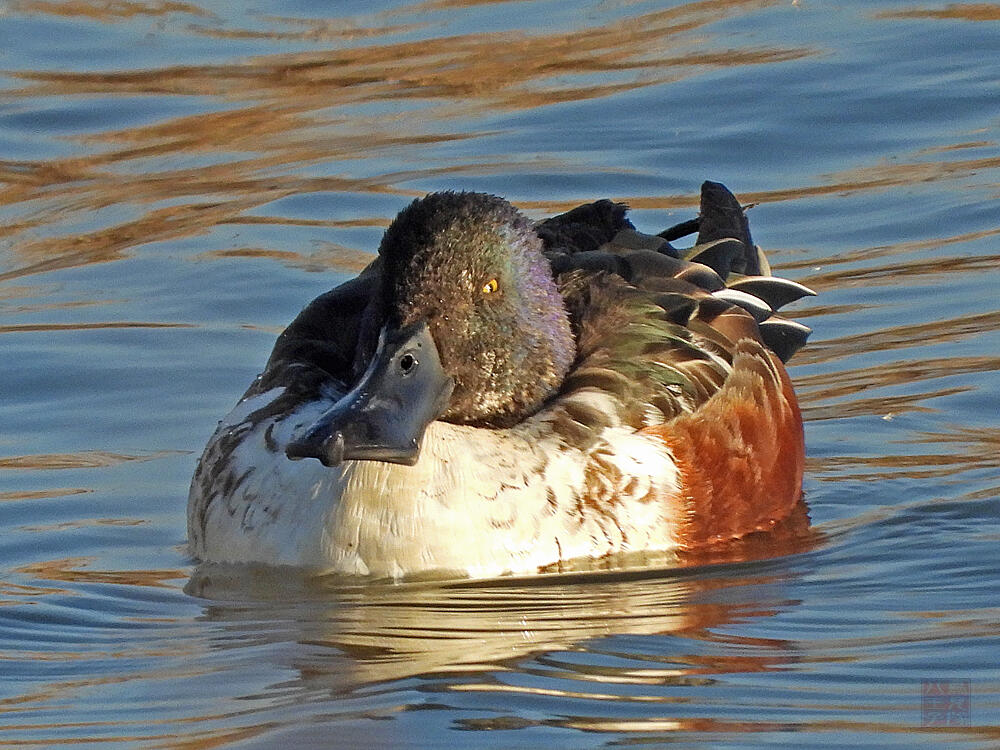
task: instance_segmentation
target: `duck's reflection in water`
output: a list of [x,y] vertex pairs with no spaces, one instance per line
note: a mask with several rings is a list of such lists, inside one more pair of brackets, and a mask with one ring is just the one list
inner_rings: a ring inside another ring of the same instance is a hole
[[[210,565],[199,567],[186,587],[189,593],[206,599],[204,616],[221,626],[212,648],[245,650],[257,646],[299,676],[280,685],[281,694],[315,695],[317,690],[343,695],[375,684],[415,677],[440,678],[451,689],[478,690],[468,679],[487,673],[531,671],[525,660],[551,659],[554,652],[605,653],[609,636],[684,635],[682,654],[669,647],[637,650],[619,658],[574,659],[557,669],[545,667],[546,676],[559,678],[567,669],[587,683],[673,684],[713,673],[762,671],[796,658],[785,642],[768,640],[741,648],[725,635],[726,646],[691,650],[692,643],[719,640],[714,630],[728,623],[767,616],[796,604],[781,596],[791,566],[781,557],[807,550],[818,542],[803,509],[783,527],[721,548],[669,559],[648,556],[599,561],[532,577],[470,581],[363,582],[327,577],[308,577],[283,569]],[[520,690],[492,683],[489,690]]]

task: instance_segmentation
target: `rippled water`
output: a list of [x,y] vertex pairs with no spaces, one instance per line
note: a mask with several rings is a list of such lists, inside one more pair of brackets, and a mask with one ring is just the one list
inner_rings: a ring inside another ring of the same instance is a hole
[[[1000,521],[1000,4],[925,2],[510,2],[431,0],[421,3],[198,3],[131,0],[13,0],[0,7],[0,584],[0,745],[92,743],[178,747],[303,745],[332,747],[895,746],[997,747],[1000,715]],[[446,187],[500,192],[538,217],[602,195],[629,201],[641,228],[658,229],[691,216],[704,178],[721,180],[751,202],[754,233],[781,271],[822,293],[799,309],[816,334],[791,367],[807,416],[807,496],[816,539],[807,547],[744,550],[735,559],[673,570],[610,571],[492,582],[372,585],[194,566],[184,551],[186,485],[206,436],[263,364],[275,336],[307,301],[363,267],[389,219],[415,195]],[[921,691],[942,685],[970,696],[945,722]]]

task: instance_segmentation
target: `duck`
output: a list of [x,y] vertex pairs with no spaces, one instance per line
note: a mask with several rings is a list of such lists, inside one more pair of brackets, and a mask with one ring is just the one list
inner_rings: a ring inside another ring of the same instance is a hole
[[[187,511],[190,554],[204,563],[292,566],[320,573],[398,580],[430,574],[476,578],[536,574],[575,560],[597,560],[634,552],[698,550],[772,529],[801,505],[805,448],[801,413],[784,363],[805,343],[811,329],[778,313],[778,309],[814,292],[799,283],[773,276],[766,257],[751,237],[744,207],[722,183],[704,182],[697,217],[652,235],[636,230],[625,204],[603,199],[535,223],[502,197],[476,192],[439,191],[414,200],[388,225],[374,259],[359,275],[312,300],[278,337],[266,366],[210,437],[191,480]],[[674,247],[681,238],[698,233],[691,248]]]

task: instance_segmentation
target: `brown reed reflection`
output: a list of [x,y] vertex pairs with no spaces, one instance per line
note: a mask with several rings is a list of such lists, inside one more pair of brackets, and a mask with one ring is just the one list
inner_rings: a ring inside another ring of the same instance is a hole
[[360,251],[326,242],[320,250],[307,253],[274,250],[263,248],[239,248],[228,250],[211,251],[201,254],[198,258],[269,258],[288,266],[309,271],[321,271],[332,270],[353,275],[357,274],[370,264],[375,258],[374,254]]
[[129,329],[193,328],[194,324],[155,322],[131,321],[104,321],[102,322],[49,323],[31,324],[13,324],[0,326],[0,334],[51,332],[92,330]]
[[[128,651],[117,649],[57,652],[51,649],[35,652],[18,649],[10,651],[11,659],[53,662],[58,673],[76,674],[75,670],[65,666],[84,664],[89,660],[101,662],[121,662],[127,659],[147,659],[161,664],[153,675],[147,670],[124,670],[111,674],[94,674],[84,677],[55,679],[22,692],[11,692],[0,700],[0,729],[6,744],[13,746],[49,747],[70,744],[90,746],[125,743],[144,746],[206,748],[220,746],[230,736],[237,739],[258,735],[263,728],[245,727],[229,732],[214,730],[198,730],[178,733],[176,724],[167,719],[144,716],[135,719],[117,716],[112,719],[61,720],[63,714],[50,708],[72,706],[109,687],[133,684],[138,691],[147,687],[151,678],[159,682],[192,680],[202,676],[206,670],[196,660],[203,655],[184,638],[153,640],[147,647],[130,643]],[[208,722],[220,718],[217,713],[186,718],[181,726],[196,722]],[[184,667],[167,668],[162,665],[171,659],[190,657]],[[47,720],[30,723],[23,718],[39,710]],[[67,596],[71,591],[53,589],[43,593]],[[30,740],[21,741],[16,738],[30,734]],[[72,738],[67,741],[66,730],[72,731]]]
[[[821,184],[811,184],[766,191],[740,191],[739,198],[747,204],[761,204],[841,195],[860,192],[880,192],[917,183],[957,179],[1000,168],[1000,157],[991,157],[946,161],[917,160],[889,165],[880,163],[826,175]],[[668,211],[697,205],[697,195],[676,194],[660,196],[617,196],[616,200],[624,202],[634,209]],[[550,213],[568,210],[577,204],[573,201],[537,201],[518,203],[522,206]],[[988,230],[954,238],[956,242],[996,234],[999,230]],[[936,240],[925,240],[920,243],[932,247],[947,242]],[[852,262],[859,259],[856,255],[848,259],[841,258],[838,262]],[[809,259],[808,266],[822,265],[819,261]],[[781,264],[783,268],[793,268],[797,266]],[[893,254],[893,250],[886,249],[884,254]],[[868,257],[879,257],[875,254]]]
[[212,14],[195,5],[174,0],[157,0],[153,2],[139,2],[135,0],[103,0],[103,2],[89,2],[85,0],[14,0],[9,7],[9,11],[21,13],[37,13],[68,17],[81,17],[93,20],[110,22],[130,19],[136,16],[164,16],[169,14],[178,13],[204,17]]
[[810,342],[809,346],[796,355],[795,364],[827,363],[861,353],[899,349],[955,341],[996,330],[1000,322],[1000,309],[990,312],[958,316],[929,322],[894,326],[860,334],[854,334],[816,342]]
[[11,501],[46,499],[92,493],[94,490],[87,488],[50,488],[52,489],[36,490],[6,491],[0,493],[0,502]]
[[[1000,428],[976,428],[956,426],[944,432],[928,432],[900,441],[894,445],[894,449],[905,450],[905,446],[933,445],[940,448],[954,446],[953,452],[917,452],[913,450],[904,453],[864,456],[839,456],[810,459],[808,468],[819,475],[820,480],[841,481],[845,480],[872,481],[903,478],[924,479],[955,477],[959,472],[1000,468]],[[989,490],[985,496],[992,496]]]
[[[811,375],[794,375],[804,418],[810,422],[857,417],[877,416],[887,419],[909,412],[933,412],[930,401],[976,390],[974,385],[958,385],[920,390],[903,394],[881,394],[862,398],[856,396],[870,390],[892,387],[945,378],[1000,371],[1000,357],[984,355],[951,357],[914,357],[887,363],[847,369],[830,369]],[[826,364],[862,353],[915,348],[959,340],[992,331],[1000,321],[1000,311],[922,323],[891,327],[812,343],[795,357],[794,365]]]
[[809,406],[802,408],[803,417],[808,421],[819,421],[833,419],[844,419],[852,417],[879,416],[887,420],[909,412],[932,412],[937,410],[924,404],[928,401],[973,391],[972,386],[958,386],[903,395],[874,397],[865,399],[854,399],[847,402],[821,406]]
[[[112,148],[44,163],[0,163],[0,205],[32,205],[30,212],[0,228],[0,236],[19,237],[38,226],[53,224],[70,214],[121,204],[143,206],[169,200],[174,206],[146,209],[138,219],[78,235],[15,242],[14,251],[26,264],[0,275],[0,280],[89,263],[117,260],[142,243],[190,236],[241,218],[248,210],[284,196],[320,190],[412,194],[395,186],[405,179],[518,167],[513,162],[441,167],[367,179],[336,177],[312,178],[287,174],[290,169],[317,162],[348,163],[391,149],[416,148],[480,134],[442,131],[435,123],[457,114],[523,108],[611,95],[624,89],[650,86],[688,76],[705,68],[781,62],[816,53],[808,49],[705,49],[684,36],[728,16],[758,11],[761,3],[741,0],[719,3],[695,2],[586,28],[535,34],[484,34],[443,37],[415,42],[377,43],[402,28],[396,24],[359,30],[373,41],[365,46],[261,57],[230,65],[181,66],[124,72],[20,72],[26,87],[9,95],[27,97],[78,95],[193,95],[248,102],[244,107],[172,118],[145,126],[76,137],[81,143]],[[828,176],[827,183],[742,195],[749,202],[766,202],[889,188],[997,168],[1000,159],[987,158],[874,165]],[[212,15],[188,3],[86,5],[34,2],[17,5],[18,11],[120,18],[134,13]],[[347,30],[359,31],[353,19],[272,19],[275,24],[301,24],[304,41],[339,41]],[[418,113],[337,116],[338,108],[388,100],[435,102]],[[635,208],[672,209],[693,204],[693,195],[624,198]],[[179,153],[210,156],[213,164],[185,169],[162,169],[161,158]],[[572,207],[570,202],[525,203],[524,208],[554,211]],[[197,33],[221,36],[235,31],[201,26]],[[825,275],[817,278],[819,288],[845,279]],[[848,282],[869,283],[866,272],[855,271]],[[618,75],[618,81],[592,83],[591,76]],[[274,29],[253,33],[282,39],[288,34]],[[965,259],[968,270],[996,259]],[[398,11],[404,15],[425,9],[423,5]],[[50,200],[58,185],[59,202]],[[924,264],[923,273],[938,272]],[[219,153],[233,154],[220,162]]]
[[796,384],[800,399],[807,408],[819,401],[842,398],[872,389],[939,378],[994,371],[1000,371],[1000,357],[981,356],[977,357],[947,357],[897,361],[885,364],[797,377]]
[[52,595],[63,595],[67,593],[66,589],[47,586],[20,584],[7,581],[0,581],[0,606],[17,606],[25,602],[34,601],[43,596]]
[[[704,39],[695,43],[689,33],[736,14],[751,13],[775,2],[728,0],[724,2],[694,2],[632,18],[565,31],[532,34],[488,33],[399,42],[387,41],[400,25],[368,28],[364,46],[264,56],[231,64],[174,66],[149,70],[91,72],[23,71],[10,74],[25,81],[23,89],[4,92],[15,99],[72,96],[200,96],[241,106],[166,119],[147,125],[72,138],[87,149],[81,155],[44,162],[0,162],[0,205],[23,207],[21,213],[0,227],[0,236],[9,237],[21,265],[0,275],[0,280],[125,257],[139,244],[193,236],[283,196],[318,191],[413,194],[395,184],[418,177],[518,168],[504,157],[479,165],[457,164],[371,178],[329,177],[313,178],[292,174],[306,164],[349,163],[396,149],[413,150],[453,140],[480,137],[480,133],[450,131],[439,123],[454,116],[539,106],[601,96],[681,78],[711,67],[776,63],[816,53],[807,49],[705,49]],[[99,5],[24,0],[15,10],[112,20],[138,13],[212,15],[188,3],[141,4],[128,2]],[[31,237],[34,228],[53,226],[76,214],[122,205],[138,207],[137,218],[71,236]],[[304,40],[341,42],[344,29],[358,27],[351,18],[305,22]],[[366,105],[387,100],[403,103],[394,113],[365,114]],[[166,166],[165,157],[181,154],[188,163],[203,155],[207,164],[185,168]],[[201,26],[193,30],[212,37],[233,33],[217,26]],[[276,28],[260,33],[266,38],[284,38]],[[413,113],[410,102],[432,104]]]
[[96,570],[88,568],[94,559],[83,557],[72,557],[45,561],[21,566],[15,569],[15,573],[27,575],[42,581],[66,582],[105,583],[124,585],[159,588],[163,587],[174,588],[177,581],[186,577],[186,572],[181,570]]
[[[817,304],[810,304],[808,308],[795,310],[795,319],[815,318],[820,317],[856,313],[863,313],[868,310],[877,309],[878,305],[861,303],[848,303],[844,304],[831,304],[827,305]],[[795,361],[791,362],[794,366]]]
[[[1000,254],[988,255],[964,255],[940,257],[934,259],[920,258],[900,263],[888,264],[884,263],[874,267],[846,269],[804,276],[800,281],[816,290],[834,288],[871,287],[877,285],[900,285],[913,280],[916,284],[924,277],[940,277],[952,274],[983,272],[991,271],[1000,267]],[[1000,234],[1000,230],[996,230],[980,235]],[[856,257],[851,261],[857,261]]]
[[993,3],[950,3],[943,8],[906,8],[883,11],[875,14],[875,18],[882,19],[955,19],[969,21],[1000,21],[1000,5]]
[[86,450],[73,453],[24,455],[18,456],[0,457],[0,469],[11,470],[44,470],[98,468],[111,466],[126,462],[144,462],[171,455],[178,455],[178,451],[157,451],[139,455],[122,454],[98,450]]
[[148,523],[146,519],[128,518],[88,518],[41,524],[31,524],[17,527],[17,531],[35,534],[46,534],[50,533],[76,530],[94,527],[128,527],[144,525]]
[[[807,260],[799,261],[792,259],[784,261],[781,267],[785,270],[795,270],[851,264],[932,249],[937,250],[950,245],[975,242],[1000,235],[1000,228],[990,229],[919,240],[911,240],[865,248],[853,248],[850,253],[818,257],[811,257]],[[919,268],[915,268],[911,265],[903,265],[903,272],[919,272]],[[828,279],[812,276],[813,283],[826,284]],[[949,268],[942,268],[939,262],[936,267],[936,272],[948,272]],[[966,256],[952,256],[948,260],[967,260]],[[986,256],[992,259],[993,265],[987,268],[996,267],[996,256]],[[829,279],[830,283],[837,282],[837,277]]]

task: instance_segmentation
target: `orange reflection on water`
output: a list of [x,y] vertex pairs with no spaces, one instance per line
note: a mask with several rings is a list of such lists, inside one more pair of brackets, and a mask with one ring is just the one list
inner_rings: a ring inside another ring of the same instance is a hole
[[137,462],[148,461],[167,456],[180,454],[176,451],[156,451],[145,454],[123,454],[97,450],[85,450],[72,453],[50,454],[40,454],[4,457],[0,458],[0,469],[13,470],[46,470],[96,468],[107,467],[126,462]]
[[[1000,168],[1000,157],[984,157],[975,159],[944,161],[918,161],[888,165],[880,163],[828,175],[823,183],[764,191],[739,191],[739,197],[744,203],[759,204],[799,200],[818,197],[837,196],[858,192],[878,192],[896,188],[908,187],[915,183],[956,179]],[[616,196],[615,200],[624,202],[635,209],[669,211],[697,205],[698,197],[692,193],[657,196]],[[518,204],[531,208],[553,213],[568,210],[580,201],[536,201]],[[993,234],[1000,230],[989,230],[986,234]],[[813,260],[808,265],[818,265]]]
[[924,8],[896,9],[877,13],[875,17],[881,19],[954,19],[970,21],[1000,21],[1000,5],[992,3],[952,3],[943,8]]
[[259,248],[238,248],[227,250],[210,251],[198,257],[203,258],[269,258],[289,266],[309,271],[336,270],[354,275],[360,272],[374,260],[376,255],[325,242],[321,250],[306,253]]
[[16,606],[43,596],[52,595],[63,595],[68,593],[67,589],[44,586],[20,584],[7,581],[0,581],[0,606]]
[[816,421],[868,416],[879,416],[888,421],[898,415],[910,412],[934,412],[934,408],[924,405],[926,401],[973,391],[973,386],[957,386],[950,388],[944,388],[916,393],[890,396],[881,396],[864,399],[857,399],[824,406],[803,406],[802,413],[806,421]]
[[73,557],[33,563],[16,568],[14,572],[31,576],[44,581],[52,581],[119,584],[131,586],[176,588],[176,582],[187,577],[187,573],[182,570],[127,570],[105,571],[87,569],[93,560],[85,557]]
[[795,356],[794,364],[828,363],[835,360],[861,353],[906,348],[955,341],[996,330],[1000,323],[1000,310],[983,313],[959,316],[922,323],[893,326],[859,334],[854,334],[811,343]]
[[916,360],[905,360],[853,369],[796,377],[797,390],[801,401],[808,405],[818,401],[844,397],[865,391],[869,389],[938,378],[981,372],[1000,371],[1000,357],[983,356],[979,357],[959,357],[927,358]]
[[194,324],[178,323],[131,321],[107,321],[101,322],[49,323],[0,325],[0,334],[51,332],[94,330],[149,328],[157,329],[168,328],[194,328]]
[[85,488],[52,488],[54,489],[38,490],[10,491],[0,492],[0,502],[7,501],[13,501],[43,499],[62,497],[91,493],[94,490]]
[[[955,452],[909,453],[892,455],[840,456],[808,459],[809,469],[820,474],[832,475],[819,479],[871,481],[904,478],[928,479],[954,477],[960,472],[975,470],[1000,468],[1000,428],[974,428],[957,426],[946,432],[925,433],[914,438],[899,441],[896,446],[910,446],[927,444],[939,446],[954,445],[959,449]],[[989,497],[994,490],[989,490],[983,496]]]
[[136,16],[162,16],[174,13],[183,13],[198,16],[211,16],[212,14],[193,4],[180,2],[173,0],[159,0],[139,2],[134,0],[67,0],[57,1],[35,0],[14,0],[10,5],[10,10],[21,13],[37,13],[69,17],[82,17],[94,20],[111,22],[130,19]]
[[[302,176],[293,173],[306,164],[349,163],[403,148],[410,152],[454,140],[481,137],[483,133],[442,129],[441,121],[456,116],[527,108],[610,95],[624,89],[646,87],[715,67],[777,63],[817,53],[808,49],[709,48],[689,33],[716,21],[778,3],[755,0],[727,0],[723,2],[693,2],[635,17],[567,30],[453,35],[413,41],[387,41],[401,26],[375,26],[361,35],[374,40],[363,46],[343,46],[344,30],[358,28],[352,19],[293,20],[271,19],[275,23],[304,24],[303,38],[322,41],[329,31],[332,49],[262,56],[233,64],[175,66],[133,71],[23,71],[11,74],[25,81],[25,88],[4,93],[16,98],[137,96],[212,96],[228,104],[224,110],[168,118],[134,127],[70,137],[87,149],[82,155],[42,162],[0,162],[0,205],[16,205],[24,209],[0,228],[21,264],[0,274],[0,280],[125,257],[140,244],[192,236],[243,216],[248,210],[285,196],[323,190],[356,193],[416,194],[396,186],[406,180],[453,174],[517,171],[520,164],[502,156],[480,164],[453,164],[367,178]],[[213,15],[189,3],[85,3],[67,2],[22,2],[18,11],[118,20],[137,13]],[[32,237],[32,229],[56,225],[72,216],[113,206],[136,206],[140,213],[136,218],[70,236]],[[365,114],[372,101],[403,101],[402,110]],[[208,164],[180,169],[162,157],[179,155],[188,163],[202,155]],[[221,37],[234,32],[206,24],[193,31]],[[272,28],[258,33],[266,38],[282,38],[285,33]],[[402,10],[405,15],[422,12],[419,7]]]
[[[829,272],[809,275],[798,280],[815,290],[858,287],[867,288],[880,284],[889,285],[899,285],[912,279],[917,283],[928,280],[919,277],[934,276],[941,277],[952,274],[987,272],[1000,267],[1000,253],[990,255],[970,255],[948,256],[932,259],[920,258],[900,263],[890,264],[884,263],[874,267],[845,269]],[[1000,230],[996,230],[981,235],[1000,234]],[[851,261],[858,260],[854,256]]]
[[87,518],[49,523],[20,526],[16,529],[21,532],[46,534],[54,532],[70,531],[92,527],[127,527],[144,525],[148,524],[148,520],[135,518]]
[[[909,385],[922,381],[989,373],[1000,371],[1000,357],[990,356],[944,357],[932,358],[919,356],[911,359],[795,377],[804,419],[811,421],[869,416],[878,416],[888,419],[903,413],[919,411],[926,412],[935,411],[925,402],[976,390],[974,385],[965,384],[898,394],[882,394],[864,398],[854,397],[872,389]],[[861,353],[932,345],[990,331],[1000,316],[999,312],[938,323],[895,327],[861,335],[846,336],[812,345],[796,357],[796,363],[828,362]]]
[[[916,240],[911,240],[865,248],[854,248],[848,253],[819,257],[814,257],[804,261],[789,260],[782,263],[782,269],[795,270],[839,265],[879,259],[890,256],[927,250],[935,250],[951,245],[978,241],[1000,235],[1000,227],[940,237]],[[903,276],[915,271],[919,274],[919,269],[914,269],[912,265],[904,265],[901,272]],[[813,276],[813,283],[823,283],[823,278],[817,282]],[[838,277],[833,277],[830,282],[835,282]],[[942,269],[945,273],[948,269]]]

